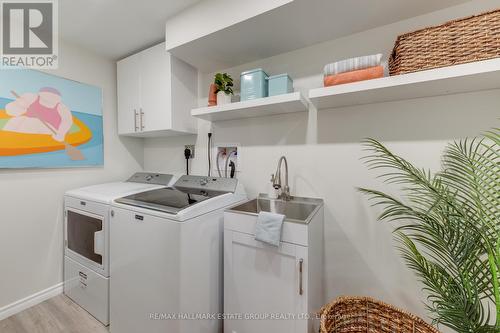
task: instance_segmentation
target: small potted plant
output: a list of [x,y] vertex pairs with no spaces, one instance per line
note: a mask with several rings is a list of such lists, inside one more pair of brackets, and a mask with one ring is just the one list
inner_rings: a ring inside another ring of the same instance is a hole
[[231,97],[233,94],[233,79],[229,74],[225,73],[217,73],[214,79],[214,83],[216,87],[217,99],[217,104],[220,105],[231,103]]

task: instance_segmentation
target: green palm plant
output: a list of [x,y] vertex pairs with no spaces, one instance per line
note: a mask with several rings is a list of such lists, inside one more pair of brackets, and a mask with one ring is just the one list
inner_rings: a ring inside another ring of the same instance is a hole
[[396,223],[394,233],[402,258],[423,284],[426,295],[426,304],[435,325],[444,325],[460,333],[479,332],[500,332],[500,130],[496,129],[479,138],[467,139],[449,144],[443,153],[442,170],[434,174],[425,170],[417,168],[407,161],[393,153],[376,140],[368,139],[363,143],[368,153],[364,160],[370,169],[383,170],[380,176],[385,183],[398,186],[402,192],[402,199],[376,190],[362,188],[358,189],[369,196],[373,204],[383,208],[378,220]]

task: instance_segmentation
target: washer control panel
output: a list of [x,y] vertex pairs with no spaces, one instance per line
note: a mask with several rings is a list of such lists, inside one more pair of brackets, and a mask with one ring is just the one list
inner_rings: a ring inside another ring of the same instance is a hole
[[175,188],[182,189],[198,189],[203,190],[209,192],[235,192],[237,184],[237,180],[233,178],[228,178],[212,177],[204,176],[182,175],[177,181],[174,185]]
[[170,183],[174,175],[168,174],[153,173],[137,172],[128,179],[127,182],[143,183],[150,184],[169,186]]

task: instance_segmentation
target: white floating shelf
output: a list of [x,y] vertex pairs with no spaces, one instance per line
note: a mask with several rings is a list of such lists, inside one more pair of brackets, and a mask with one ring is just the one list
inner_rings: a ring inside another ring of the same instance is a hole
[[[327,0],[253,0],[249,1],[219,0],[198,2],[167,21],[166,26],[166,50],[205,73],[218,71],[335,39],[421,15],[466,2],[468,0],[430,0],[408,1],[389,0],[377,1],[377,11],[367,10],[373,6],[374,0],[339,1]],[[224,19],[218,19],[222,12]]]
[[280,114],[300,112],[304,112],[308,110],[308,104],[300,92],[291,93],[280,95],[233,103],[217,106],[197,108],[192,110],[191,115],[195,117],[210,121],[219,121],[250,118],[275,115]]
[[309,98],[318,110],[331,109],[350,106],[386,102],[419,98],[453,94],[495,89],[500,88],[500,58],[452,66],[419,72],[359,82],[336,86],[313,89],[309,91]]

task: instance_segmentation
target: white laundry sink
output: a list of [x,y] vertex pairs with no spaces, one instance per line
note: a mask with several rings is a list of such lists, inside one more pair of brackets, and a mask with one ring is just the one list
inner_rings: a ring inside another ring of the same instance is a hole
[[323,200],[311,198],[293,197],[287,201],[279,199],[271,199],[265,195],[261,194],[258,198],[251,200],[228,210],[230,212],[249,214],[256,216],[261,211],[283,214],[287,222],[292,222],[296,223],[309,224],[315,214],[323,205]]

